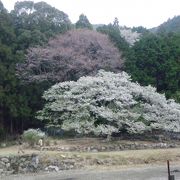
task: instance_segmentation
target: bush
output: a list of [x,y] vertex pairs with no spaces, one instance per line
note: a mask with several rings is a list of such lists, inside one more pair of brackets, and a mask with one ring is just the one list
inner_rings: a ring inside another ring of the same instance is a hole
[[38,140],[45,137],[45,133],[43,132],[39,129],[29,129],[23,132],[23,139],[27,142],[29,142],[27,143],[31,146],[35,146],[33,145],[35,144],[39,141]]

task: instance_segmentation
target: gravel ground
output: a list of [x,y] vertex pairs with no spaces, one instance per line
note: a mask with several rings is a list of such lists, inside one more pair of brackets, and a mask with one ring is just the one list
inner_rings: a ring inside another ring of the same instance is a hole
[[[4,180],[55,180],[111,180],[160,180],[164,180],[168,179],[167,174],[167,167],[165,166],[156,166],[150,167],[152,166],[145,166],[147,167],[130,168],[126,169],[112,170],[81,170],[63,171],[56,173],[51,173],[22,175],[17,175],[1,178]],[[172,174],[176,175],[175,176],[175,180],[180,180],[180,164],[171,167]]]

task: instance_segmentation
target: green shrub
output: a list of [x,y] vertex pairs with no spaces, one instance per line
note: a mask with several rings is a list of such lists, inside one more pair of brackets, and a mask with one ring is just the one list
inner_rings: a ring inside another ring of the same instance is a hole
[[46,136],[44,132],[43,132],[39,129],[29,129],[25,131],[24,131],[22,136],[23,136],[24,141],[28,143],[30,146],[34,146],[38,141],[40,139],[45,137]]

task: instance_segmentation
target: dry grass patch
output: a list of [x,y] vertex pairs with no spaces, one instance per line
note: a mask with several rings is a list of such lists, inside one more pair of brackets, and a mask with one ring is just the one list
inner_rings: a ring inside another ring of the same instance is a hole
[[152,164],[163,164],[168,160],[169,160],[175,163],[180,161],[180,148],[175,148],[177,149],[163,149],[143,150],[131,150],[127,151],[109,152],[99,152],[95,153],[91,152],[61,152],[51,151],[43,152],[44,155],[49,158],[58,159],[77,159],[75,160],[82,163],[84,167],[89,166],[97,165],[100,166],[116,166],[131,165]]
[[[25,149],[25,153],[28,154],[36,153],[43,157],[45,161],[58,160],[60,160],[58,161],[70,159],[74,160],[78,163],[82,164],[83,167],[96,166],[101,167],[105,166],[109,167],[114,166],[125,166],[123,165],[129,166],[133,165],[152,164],[163,164],[168,160],[175,163],[180,161],[180,148],[175,148],[173,149],[159,149],[137,150],[116,151],[108,152],[72,152],[50,151],[43,151],[41,152],[37,150],[31,149]],[[2,148],[0,150],[0,156],[15,155],[17,155],[18,150],[18,146],[10,146],[12,147]],[[66,143],[64,139],[64,141],[64,146]],[[77,144],[77,141],[73,142]],[[97,143],[97,138],[95,142]]]

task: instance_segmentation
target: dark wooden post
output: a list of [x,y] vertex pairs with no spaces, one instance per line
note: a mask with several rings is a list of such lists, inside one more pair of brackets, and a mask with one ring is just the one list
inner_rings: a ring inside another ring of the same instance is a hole
[[168,180],[175,180],[175,179],[174,175],[171,175],[170,172],[170,165],[169,160],[167,160],[167,164],[168,172]]
[[167,160],[167,164],[168,172],[168,180],[170,180],[170,171],[169,160]]

